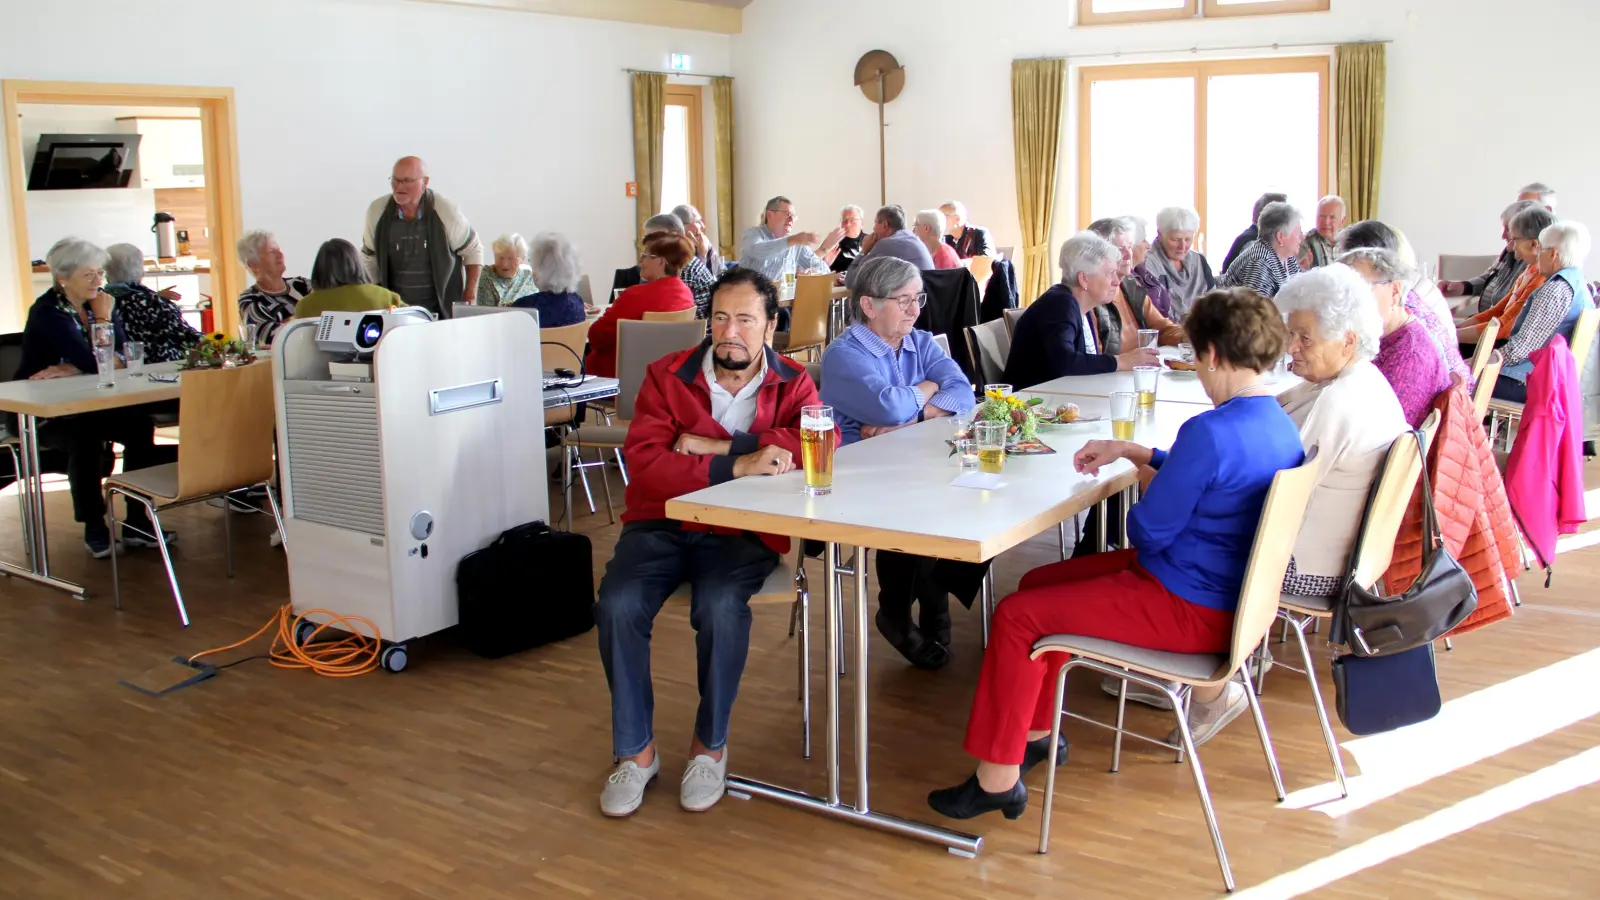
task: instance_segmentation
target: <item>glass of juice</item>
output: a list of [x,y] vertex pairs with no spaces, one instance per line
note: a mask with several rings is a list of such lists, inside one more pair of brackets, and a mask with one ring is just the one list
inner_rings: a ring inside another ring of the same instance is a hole
[[1005,449],[1008,427],[1006,423],[998,422],[976,422],[973,428],[973,437],[977,445],[978,467],[981,472],[997,475],[1003,471],[1005,460]]
[[1156,366],[1136,366],[1133,370],[1135,388],[1138,406],[1141,412],[1149,412],[1154,409],[1156,398],[1156,391],[1161,369]]
[[802,464],[804,472],[805,491],[807,495],[818,496],[830,494],[832,490],[834,453],[838,443],[833,411],[829,405],[802,406],[801,431]]
[[1134,435],[1135,421],[1137,409],[1137,394],[1133,392],[1114,392],[1109,395],[1110,410],[1113,438],[1117,440],[1132,440]]

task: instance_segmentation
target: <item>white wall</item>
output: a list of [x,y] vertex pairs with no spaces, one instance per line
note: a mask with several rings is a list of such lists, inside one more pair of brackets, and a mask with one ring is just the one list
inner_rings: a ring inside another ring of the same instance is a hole
[[[1010,65],[1013,58],[1102,55],[1072,62],[1092,65],[1172,59],[1143,51],[1389,39],[1387,119],[1379,216],[1403,229],[1424,259],[1440,253],[1490,253],[1499,250],[1497,215],[1523,183],[1542,179],[1560,190],[1560,214],[1600,228],[1600,168],[1592,164],[1600,137],[1600,94],[1594,93],[1590,40],[1600,22],[1600,3],[1588,0],[1334,0],[1331,13],[1108,27],[1072,27],[1071,0],[1008,0],[975,6],[964,0],[753,0],[734,45],[739,221],[753,225],[764,198],[781,192],[794,199],[806,226],[827,228],[839,206],[852,201],[871,209],[878,199],[877,110],[852,84],[853,64],[868,49],[887,49],[907,68],[907,88],[888,109],[889,199],[915,211],[954,197],[967,202],[975,222],[993,227],[1000,245],[1020,245],[1013,164]],[[1069,235],[1076,218],[1076,78],[1069,72],[1052,247]],[[1160,121],[1153,118],[1147,140],[1162,140]],[[1281,55],[1306,55],[1317,51],[1285,50]]]
[[[459,203],[486,241],[505,231],[561,230],[572,237],[597,284],[610,284],[611,270],[633,259],[634,202],[623,195],[625,183],[633,179],[631,83],[623,68],[665,69],[669,52],[690,52],[700,72],[723,75],[729,67],[730,38],[723,35],[468,7],[381,0],[276,0],[266,5],[194,0],[81,0],[68,4],[10,4],[0,36],[0,78],[220,85],[236,88],[244,225],[276,231],[295,273],[308,273],[317,246],[331,236],[358,240],[367,203],[386,192],[389,168],[396,157],[413,152],[429,160],[433,186]],[[0,326],[15,327],[29,298],[16,298],[9,213],[0,216]],[[180,62],[168,67],[132,66],[122,48],[170,47],[181,44]],[[64,34],[88,52],[64,53],[50,35]]]

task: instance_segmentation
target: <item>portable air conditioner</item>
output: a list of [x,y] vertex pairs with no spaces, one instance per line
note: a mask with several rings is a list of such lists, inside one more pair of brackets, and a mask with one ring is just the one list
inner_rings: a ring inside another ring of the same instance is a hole
[[[543,461],[543,407],[539,329],[533,316],[495,316],[447,320],[384,328],[371,355],[371,381],[333,380],[329,368],[354,360],[358,350],[330,340],[319,319],[297,320],[280,330],[273,345],[280,482],[292,604],[296,615],[315,609],[371,620],[386,642],[398,644],[454,626],[458,620],[455,575],[458,562],[513,526],[548,518],[548,489]],[[380,310],[353,318],[386,316]]]

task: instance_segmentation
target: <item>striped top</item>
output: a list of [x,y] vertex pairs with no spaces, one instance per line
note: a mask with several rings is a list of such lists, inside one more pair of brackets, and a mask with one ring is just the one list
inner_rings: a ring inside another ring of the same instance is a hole
[[1288,278],[1300,272],[1298,261],[1295,257],[1281,258],[1267,242],[1259,240],[1246,248],[1227,270],[1219,282],[1219,287],[1243,287],[1248,288],[1267,298],[1273,298]]

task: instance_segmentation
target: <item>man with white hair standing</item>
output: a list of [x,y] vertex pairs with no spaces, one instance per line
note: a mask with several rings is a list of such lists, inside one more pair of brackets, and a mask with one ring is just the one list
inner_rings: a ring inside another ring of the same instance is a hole
[[1063,376],[1101,374],[1117,371],[1130,371],[1136,365],[1157,365],[1160,359],[1154,349],[1132,349],[1118,355],[1104,354],[1093,342],[1094,333],[1085,316],[1097,307],[1114,302],[1120,282],[1118,270],[1123,251],[1095,232],[1083,231],[1064,242],[1060,252],[1061,282],[1051,287],[1025,310],[1014,326],[1012,345],[1003,380],[1021,390]]
[[1194,239],[1200,225],[1199,214],[1193,209],[1175,206],[1162,209],[1156,216],[1157,236],[1155,249],[1147,255],[1143,267],[1166,286],[1171,300],[1170,314],[1173,320],[1181,323],[1196,299],[1216,286],[1216,279],[1205,256],[1194,249]]
[[1241,252],[1229,267],[1219,283],[1219,287],[1246,287],[1270,299],[1274,297],[1285,281],[1301,271],[1297,259],[1304,238],[1299,210],[1285,202],[1273,202],[1264,207],[1257,221],[1258,239]]
[[255,280],[237,297],[241,321],[257,327],[257,342],[263,346],[269,345],[280,325],[293,318],[299,300],[311,292],[309,280],[304,276],[287,276],[285,255],[271,231],[252,230],[245,233],[236,243],[236,252]]
[[949,200],[939,207],[945,218],[945,241],[956,250],[958,256],[963,259],[979,256],[995,257],[999,254],[989,228],[969,224],[967,207],[961,201]]
[[1327,195],[1319,201],[1316,213],[1316,228],[1305,236],[1304,244],[1300,258],[1302,265],[1309,263],[1308,268],[1318,268],[1329,264],[1337,258],[1335,247],[1338,234],[1346,222],[1346,205],[1342,198],[1336,195]]
[[392,193],[374,200],[367,211],[361,251],[373,282],[397,293],[409,305],[422,307],[444,318],[449,318],[456,303],[474,304],[485,251],[477,233],[455,204],[430,189],[426,165],[419,157],[409,156],[396,161],[390,179]]

